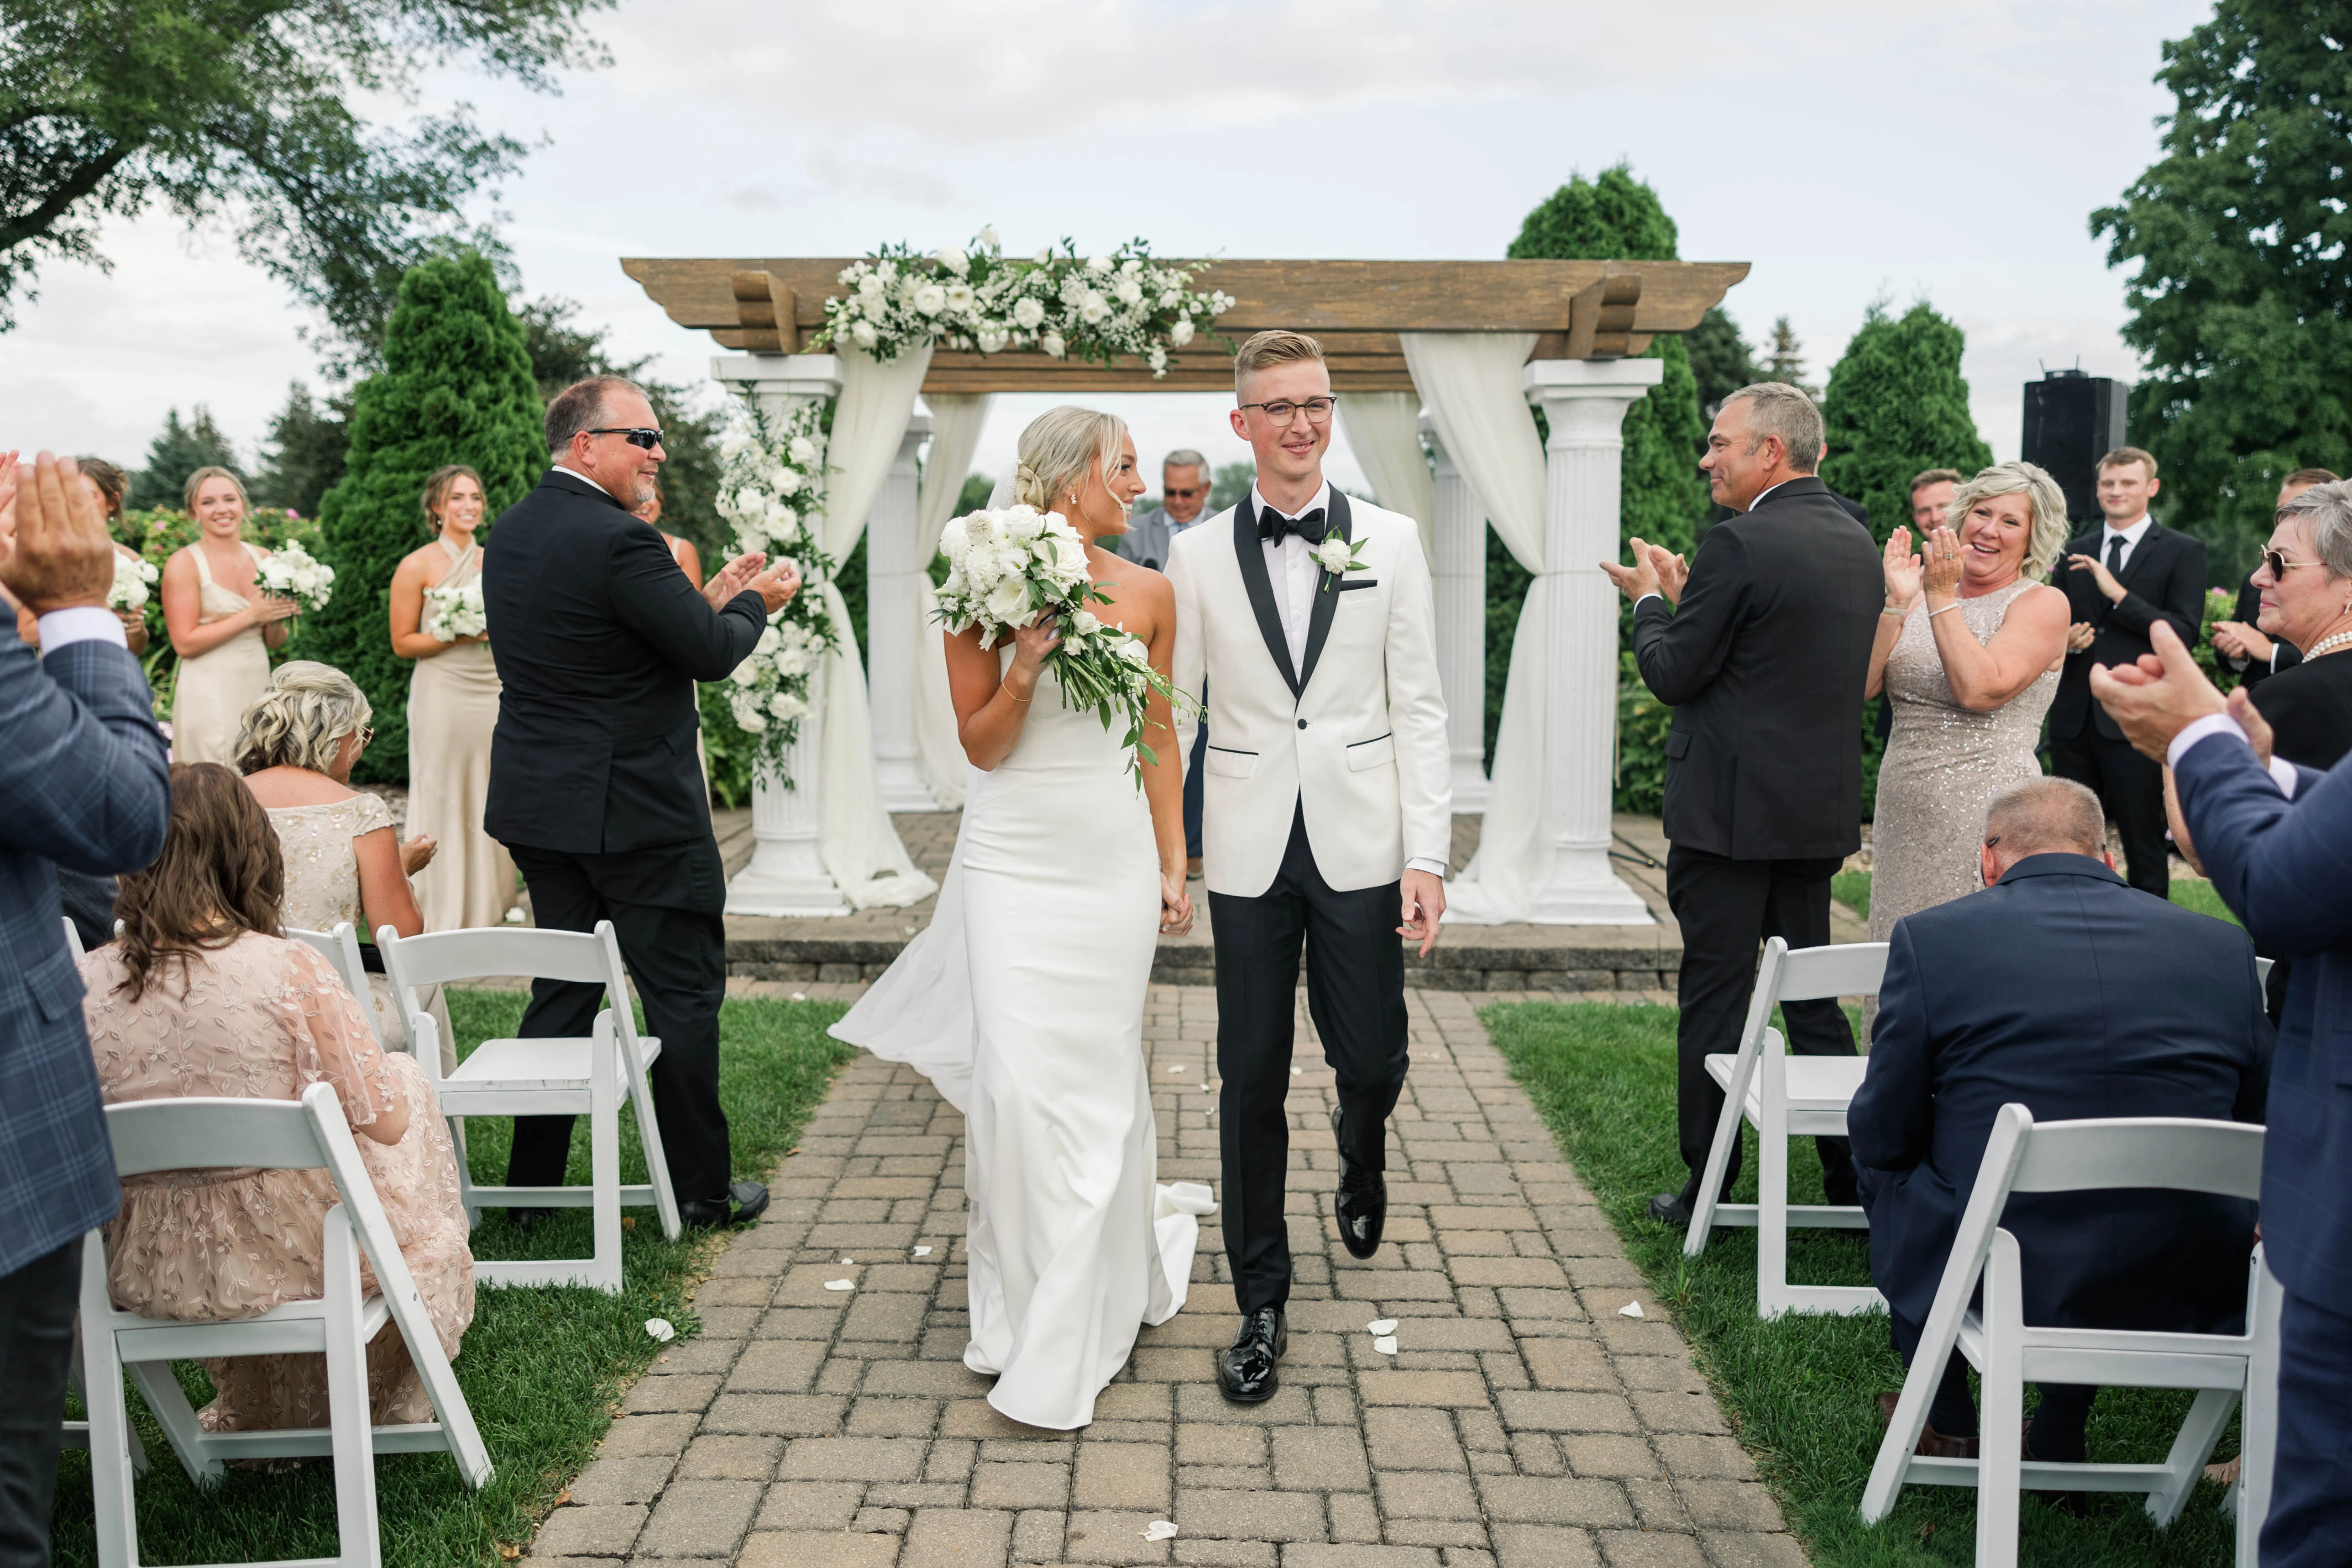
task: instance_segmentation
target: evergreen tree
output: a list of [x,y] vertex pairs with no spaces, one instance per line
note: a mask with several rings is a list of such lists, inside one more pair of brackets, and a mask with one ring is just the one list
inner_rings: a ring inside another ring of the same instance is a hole
[[446,464],[468,463],[481,474],[490,518],[520,499],[544,470],[543,409],[532,380],[522,326],[509,311],[488,259],[467,253],[424,261],[404,276],[383,342],[383,368],[354,390],[346,474],[322,500],[320,557],[336,569],[334,594],[326,609],[303,618],[298,652],[339,667],[362,686],[373,707],[374,741],[354,776],[368,781],[402,781],[406,775],[405,706],[411,666],[392,655],[387,633],[389,583],[399,560],[431,537],[420,504],[426,476]]
[[1702,417],[1710,422],[1729,394],[1764,378],[1753,361],[1751,349],[1726,310],[1720,306],[1709,309],[1697,327],[1682,337],[1696,387]]
[[1883,542],[1895,526],[1910,523],[1908,481],[1925,468],[1949,468],[1969,475],[1991,462],[1990,451],[1977,431],[1969,408],[1968,385],[1959,374],[1965,334],[1922,300],[1898,319],[1890,316],[1884,301],[1874,303],[1832,374],[1822,405],[1830,452],[1821,476],[1832,489],[1865,504],[1874,535]]
[[2271,528],[2274,494],[2283,475],[2300,466],[2352,467],[2352,216],[2347,212],[2346,146],[2352,143],[2352,78],[2343,65],[2352,36],[2339,9],[2283,0],[2218,0],[2211,19],[2166,47],[2158,80],[2176,95],[2176,111],[2163,119],[2162,155],[2111,206],[2092,215],[2092,230],[2109,238],[2109,265],[2139,264],[2125,287],[2131,318],[2122,335],[2143,356],[2147,372],[2131,395],[2132,437],[2161,461],[2165,520],[2206,538],[2213,584],[2235,587]]
[[1775,320],[1766,358],[1760,373],[1760,380],[1786,382],[1819,400],[1821,390],[1806,382],[1802,346],[1787,315],[1781,315]]
[[246,469],[205,405],[196,405],[190,423],[183,423],[176,408],[168,411],[164,429],[151,443],[145,467],[131,478],[133,505],[182,509],[187,479],[199,468],[213,466],[227,468],[243,477]]
[[344,469],[351,408],[349,395],[330,398],[323,405],[314,403],[307,387],[299,381],[290,384],[287,403],[272,421],[263,453],[263,466],[253,485],[256,504],[291,510],[306,517],[316,517],[324,494],[341,478]]

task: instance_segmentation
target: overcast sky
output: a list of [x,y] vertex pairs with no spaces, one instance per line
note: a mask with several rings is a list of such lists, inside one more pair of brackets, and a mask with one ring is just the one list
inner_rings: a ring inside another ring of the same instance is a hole
[[[1164,255],[1469,258],[1499,257],[1530,207],[1570,175],[1628,159],[1679,223],[1683,258],[1754,263],[1726,305],[1753,342],[1790,316],[1819,382],[1874,299],[1927,299],[1964,327],[1976,419],[1999,457],[2017,454],[2021,384],[2049,364],[2130,378],[2120,286],[2085,221],[2152,161],[2162,47],[2210,13],[2193,0],[2072,0],[2067,6],[1954,0],[1937,7],[1798,0],[1767,7],[1694,0],[1606,6],[1547,0],[1262,0],[1250,5],[1149,0],[862,0],[856,5],[631,0],[596,20],[615,62],[546,98],[451,72],[433,86],[538,147],[502,197],[527,292],[571,296],[622,356],[650,353],[671,379],[703,379],[715,344],[672,324],[617,268],[621,255],[854,255],[889,240],[931,248],[993,222],[1016,253],[1069,234],[1087,250],[1141,235]],[[248,454],[294,378],[318,382],[299,310],[227,241],[153,216],[105,231],[113,271],[53,265],[1,350],[0,443],[100,452],[135,465],[169,407],[205,404]],[[1247,456],[1206,394],[1108,399],[1133,423],[1144,456],[1191,444],[1222,463]],[[1042,398],[999,398],[975,466],[997,472]]]

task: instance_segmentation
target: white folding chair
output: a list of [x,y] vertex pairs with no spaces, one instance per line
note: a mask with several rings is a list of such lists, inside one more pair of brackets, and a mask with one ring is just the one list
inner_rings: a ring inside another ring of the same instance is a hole
[[[197,1322],[149,1319],[111,1307],[102,1237],[93,1231],[84,1245],[80,1308],[100,1568],[137,1568],[132,1436],[122,1378],[129,1372],[192,1481],[202,1487],[219,1478],[224,1460],[321,1455],[333,1458],[339,1551],[333,1558],[307,1560],[304,1568],[376,1568],[381,1563],[373,1460],[376,1454],[447,1451],[471,1488],[488,1484],[494,1468],[364,1167],[333,1087],[316,1083],[297,1102],[236,1099],[157,1100],[110,1106],[106,1113],[119,1174],[236,1167],[328,1170],[341,1200],[324,1217],[324,1295],[286,1303],[247,1320]],[[326,1358],[331,1424],[327,1427],[216,1433],[202,1429],[169,1364],[173,1360],[322,1352]],[[401,1336],[430,1396],[437,1421],[379,1426],[371,1426],[365,1347],[388,1324]],[[362,1297],[360,1272],[362,1257],[374,1272],[381,1293]]]
[[367,975],[355,930],[349,921],[338,922],[330,932],[288,927],[282,929],[283,937],[305,943],[326,958],[347,990],[357,999],[371,1028],[382,1045],[382,1030],[371,1000]]
[[[2169,1525],[2183,1507],[2232,1410],[2243,1399],[2241,1479],[2234,1498],[2238,1563],[2250,1568],[2269,1500],[2276,1427],[2275,1388],[2280,1289],[2255,1248],[2250,1267],[2246,1332],[2226,1335],[2043,1327],[2023,1323],[2020,1246],[1998,1223],[2011,1194],[2152,1188],[2252,1199],[2259,1196],[2263,1134],[2262,1126],[2184,1119],[2106,1119],[2035,1124],[2027,1107],[2011,1102],[2000,1111],[1895,1412],[1874,1465],[1861,1509],[1865,1524],[1885,1519],[1906,1483],[1975,1487],[1978,1492],[1978,1568],[2010,1568],[2017,1563],[2020,1489],[2144,1492],[2147,1512],[2159,1529]],[[2197,1397],[2162,1464],[2056,1463],[2022,1458],[2022,1389],[2026,1382],[2196,1390]],[[1981,1374],[1980,1459],[1930,1458],[1915,1452],[1947,1360],[1955,1346]],[[1981,1277],[1983,1307],[1969,1308]]]
[[[1684,1247],[1686,1258],[1703,1253],[1714,1226],[1753,1226],[1759,1229],[1758,1314],[1768,1321],[1790,1311],[1853,1314],[1879,1310],[1885,1300],[1874,1288],[1791,1285],[1786,1278],[1789,1226],[1866,1229],[1866,1217],[1857,1205],[1792,1205],[1788,1202],[1788,1141],[1794,1136],[1846,1134],[1845,1110],[1864,1079],[1866,1058],[1789,1056],[1782,1036],[1769,1024],[1778,1003],[1876,994],[1884,979],[1887,943],[1852,943],[1790,951],[1782,938],[1766,942],[1738,1053],[1707,1055],[1705,1068],[1726,1094]],[[1743,1121],[1759,1130],[1759,1204],[1719,1202],[1725,1173],[1739,1144]]]
[[[617,1293],[621,1287],[621,1207],[656,1206],[667,1237],[681,1232],[646,1069],[662,1048],[657,1038],[637,1035],[616,936],[610,921],[599,921],[593,934],[531,928],[479,928],[403,938],[389,925],[379,929],[378,944],[411,1032],[415,1057],[431,1080],[446,1118],[586,1113],[591,1122],[592,1180],[589,1186],[478,1186],[460,1161],[461,1200],[477,1224],[480,1207],[592,1207],[594,1254],[586,1259],[476,1262],[477,1280],[495,1284],[583,1284]],[[588,1037],[485,1040],[446,1079],[441,1076],[437,1028],[417,1000],[424,987],[494,975],[511,975],[603,984],[607,997]],[[624,1095],[632,1102],[650,1182],[625,1186],[619,1182],[619,1108]]]
[[81,942],[77,927],[68,916],[62,919],[67,948],[73,961],[78,964],[85,955],[85,950]]

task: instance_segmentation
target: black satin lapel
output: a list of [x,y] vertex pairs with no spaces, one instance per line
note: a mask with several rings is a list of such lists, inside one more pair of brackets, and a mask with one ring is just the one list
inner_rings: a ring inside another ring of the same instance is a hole
[[[1330,628],[1338,598],[1337,591],[1328,591],[1323,574],[1318,574],[1304,658],[1304,671],[1299,685],[1301,692],[1311,680]],[[1334,535],[1352,542],[1351,517],[1346,495],[1334,488],[1330,496],[1327,537]]]
[[1256,515],[1250,497],[1245,494],[1234,509],[1234,542],[1242,575],[1262,635],[1280,673],[1296,698],[1304,688],[1292,665],[1257,530]]

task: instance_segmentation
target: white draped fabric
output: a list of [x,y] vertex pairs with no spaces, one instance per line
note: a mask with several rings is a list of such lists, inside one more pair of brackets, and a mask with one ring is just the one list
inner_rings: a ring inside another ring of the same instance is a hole
[[[846,605],[836,584],[827,581],[821,589],[839,642],[824,668],[819,847],[826,870],[853,907],[903,906],[919,902],[936,891],[937,884],[914,866],[881,803],[866,686]],[[839,349],[844,376],[827,455],[829,471],[822,542],[826,553],[840,561],[854,548],[896,458],[931,355],[929,346],[884,363],[846,344]]]
[[1435,562],[1433,530],[1435,509],[1433,482],[1419,429],[1420,393],[1348,392],[1337,405],[1349,445],[1372,486],[1381,506],[1413,518],[1421,530],[1424,558]]
[[1515,633],[1479,851],[1461,876],[1448,882],[1446,921],[1457,923],[1503,923],[1522,920],[1552,871],[1552,840],[1543,823],[1546,711],[1545,457],[1522,387],[1522,369],[1535,343],[1532,333],[1406,333],[1400,337],[1409,370],[1440,437],[1498,534],[1518,563],[1534,574]]
[[[918,554],[927,564],[935,554],[946,522],[951,520],[992,402],[988,394],[930,394],[924,398],[932,415],[932,437],[924,467],[918,509]],[[935,595],[925,579],[916,659],[917,679],[915,724],[919,764],[925,783],[941,803],[963,801],[971,766],[961,747],[948,684],[941,632],[934,617]]]

